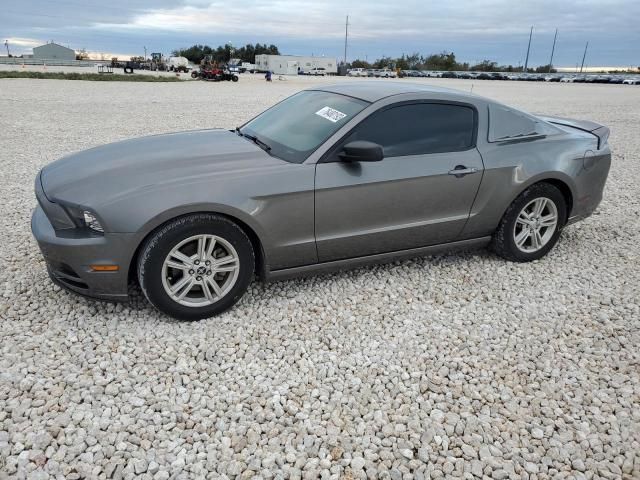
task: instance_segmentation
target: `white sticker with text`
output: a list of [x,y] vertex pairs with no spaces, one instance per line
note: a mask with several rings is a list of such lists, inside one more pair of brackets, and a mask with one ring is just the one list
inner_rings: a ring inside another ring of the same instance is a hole
[[346,114],[327,106],[323,107],[323,108],[316,112],[316,114],[334,123],[338,122],[347,116]]

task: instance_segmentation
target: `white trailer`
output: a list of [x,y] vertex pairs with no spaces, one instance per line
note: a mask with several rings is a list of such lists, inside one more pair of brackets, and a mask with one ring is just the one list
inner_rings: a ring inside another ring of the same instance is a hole
[[189,68],[189,62],[187,58],[180,56],[175,57],[169,57],[167,64],[168,69],[171,71],[181,71],[188,72]]
[[337,74],[337,62],[335,58],[327,57],[306,56],[286,55],[274,55],[262,54],[255,57],[255,69],[262,72],[270,71],[274,74],[281,75],[294,75],[300,73],[308,73],[313,69],[324,68],[327,74]]

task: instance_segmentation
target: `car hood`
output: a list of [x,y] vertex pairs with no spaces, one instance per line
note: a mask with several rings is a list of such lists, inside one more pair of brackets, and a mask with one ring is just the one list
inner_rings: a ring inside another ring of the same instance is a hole
[[44,194],[51,201],[87,206],[94,206],[139,190],[176,182],[187,181],[192,178],[217,177],[231,172],[238,174],[282,165],[287,163],[271,156],[250,141],[228,130],[217,129],[213,130],[200,130],[143,137],[109,144],[73,154],[51,163],[42,170],[41,178]]

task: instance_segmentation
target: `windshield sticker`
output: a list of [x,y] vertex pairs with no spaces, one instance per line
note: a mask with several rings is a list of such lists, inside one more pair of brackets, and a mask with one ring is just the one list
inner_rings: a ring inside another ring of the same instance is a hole
[[315,114],[324,118],[334,123],[338,122],[347,116],[346,114],[327,106],[326,106],[321,109],[315,113]]

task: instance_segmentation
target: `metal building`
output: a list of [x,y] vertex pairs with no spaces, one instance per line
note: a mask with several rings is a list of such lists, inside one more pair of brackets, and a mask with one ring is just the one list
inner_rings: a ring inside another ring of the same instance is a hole
[[307,73],[315,68],[322,68],[326,74],[337,74],[337,62],[335,58],[327,57],[306,56],[286,55],[274,55],[262,54],[255,56],[255,66],[258,71],[265,71],[269,70],[275,74],[295,75],[300,72]]
[[41,60],[76,60],[76,54],[74,50],[52,42],[44,45],[33,48],[33,58]]

